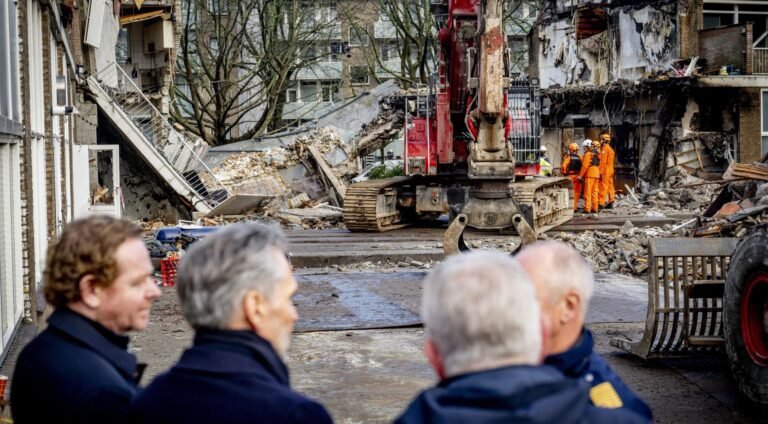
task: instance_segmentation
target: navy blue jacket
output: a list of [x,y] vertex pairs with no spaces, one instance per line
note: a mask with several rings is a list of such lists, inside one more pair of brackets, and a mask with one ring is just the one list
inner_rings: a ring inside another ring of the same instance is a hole
[[102,326],[62,306],[49,317],[47,328],[24,348],[18,359],[11,385],[11,403],[14,422],[19,424],[52,422],[83,423],[120,423],[125,421],[129,404],[137,391],[138,369],[135,356],[127,352],[128,338],[116,334]]
[[471,373],[443,380],[437,387],[426,390],[414,399],[405,412],[397,419],[395,423],[471,423],[475,424],[506,423],[598,423],[640,423],[644,421],[632,413],[617,409],[599,409],[590,404],[587,384],[581,381],[566,378],[552,367],[510,366],[496,369]]
[[545,364],[550,365],[558,369],[567,377],[587,381],[592,387],[608,381],[613,387],[623,403],[623,407],[636,413],[650,421],[652,417],[652,413],[648,405],[626,386],[620,378],[610,367],[601,356],[593,351],[593,336],[589,330],[584,329],[582,335],[573,347],[565,352],[545,358]]
[[184,352],[177,364],[167,372],[157,377],[136,399],[132,407],[132,420],[137,423],[182,423],[186,424],[237,423],[332,423],[330,416],[320,404],[291,390],[289,383],[288,370],[269,342],[250,331],[198,330],[195,336],[193,346]]

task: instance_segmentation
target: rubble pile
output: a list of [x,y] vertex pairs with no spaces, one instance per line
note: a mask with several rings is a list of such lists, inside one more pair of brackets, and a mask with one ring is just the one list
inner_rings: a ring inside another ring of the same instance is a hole
[[286,147],[278,146],[255,152],[244,152],[233,155],[227,158],[220,164],[212,169],[212,174],[223,184],[230,187],[234,193],[243,194],[256,194],[277,195],[292,194],[291,190],[281,177],[278,171],[297,165],[308,158],[307,146],[313,146],[323,154],[327,154],[342,144],[339,134],[329,128],[318,128],[308,134],[298,138],[291,146]]
[[[327,204],[328,196],[324,193],[328,189],[322,185],[328,180],[327,172],[334,173],[330,178],[337,177],[345,171],[332,168],[326,163],[324,158],[318,159],[318,155],[324,156],[340,148],[343,144],[339,135],[334,129],[323,127],[314,130],[298,138],[288,147],[277,146],[254,152],[241,152],[228,157],[211,170],[212,174],[235,194],[264,196],[265,200],[258,206],[250,210],[243,210],[240,215],[209,217],[200,220],[199,225],[221,225],[240,221],[267,218],[278,221],[285,226],[307,228],[326,228],[338,226],[342,220],[340,211]],[[310,174],[308,178],[290,181],[284,179],[283,174],[292,175]],[[320,160],[325,162],[321,165],[317,163],[318,173],[325,172],[323,178],[313,173],[312,163]],[[298,168],[306,169],[294,172]],[[204,183],[206,176],[202,176]]]
[[710,204],[708,209],[698,218],[693,233],[693,237],[741,237],[754,227],[768,222],[768,182],[752,180],[732,182],[723,187],[715,200]]
[[613,213],[619,214],[630,213],[636,213],[639,208],[646,215],[662,215],[672,213],[701,213],[710,203],[718,189],[722,186],[723,182],[712,182],[688,174],[686,170],[680,167],[670,169],[667,173],[667,179],[662,187],[653,187],[641,180],[635,189],[623,187],[627,195],[617,195],[617,199]]
[[628,220],[618,232],[609,233],[588,231],[577,233],[568,233],[562,232],[549,235],[549,239],[561,241],[570,245],[580,252],[590,264],[594,272],[614,272],[635,275],[645,274],[648,269],[647,256],[648,240],[652,238],[675,236],[672,226],[643,228],[635,227]]

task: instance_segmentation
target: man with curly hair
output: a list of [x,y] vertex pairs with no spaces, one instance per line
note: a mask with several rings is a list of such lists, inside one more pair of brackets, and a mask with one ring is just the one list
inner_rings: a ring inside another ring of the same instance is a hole
[[128,221],[105,216],[92,216],[72,223],[65,229],[57,243],[50,248],[44,278],[45,298],[56,309],[48,320],[48,327],[24,348],[18,359],[11,385],[11,401],[13,418],[16,423],[70,422],[75,423],[118,423],[127,421],[127,409],[137,391],[137,382],[142,370],[133,354],[128,352],[128,332],[145,329],[148,323],[151,305],[161,294],[152,277],[153,268],[139,227]]

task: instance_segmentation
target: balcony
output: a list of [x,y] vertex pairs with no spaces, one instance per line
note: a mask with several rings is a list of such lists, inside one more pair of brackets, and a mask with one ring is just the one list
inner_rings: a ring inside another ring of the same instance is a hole
[[388,20],[383,20],[381,18],[374,23],[374,38],[379,39],[393,39],[397,38],[397,32],[393,24]]
[[759,48],[755,47],[753,50],[753,63],[752,74],[759,75],[768,75],[768,48]]
[[334,105],[339,103],[325,102],[313,102],[306,101],[302,102],[284,103],[282,116],[283,120],[311,120],[317,117],[320,117],[334,109]]
[[400,73],[401,63],[400,59],[395,59],[393,60],[383,61],[381,64],[376,66],[376,76],[379,78],[390,78],[393,76],[392,73],[398,74]]
[[297,80],[338,80],[342,78],[342,72],[343,66],[342,62],[319,62],[301,69],[297,72],[296,77]]

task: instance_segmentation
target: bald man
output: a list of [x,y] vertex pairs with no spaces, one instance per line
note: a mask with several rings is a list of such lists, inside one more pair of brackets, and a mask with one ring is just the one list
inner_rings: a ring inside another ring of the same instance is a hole
[[593,337],[590,331],[584,328],[585,317],[594,288],[594,278],[590,267],[578,252],[564,243],[550,241],[535,243],[526,247],[516,257],[534,284],[542,315],[549,330],[544,348],[545,359],[544,363],[558,369],[569,378],[586,380],[591,386],[590,399],[595,406],[605,408],[623,408],[650,420],[653,414],[647,404],[622,382],[601,356],[593,351]]

